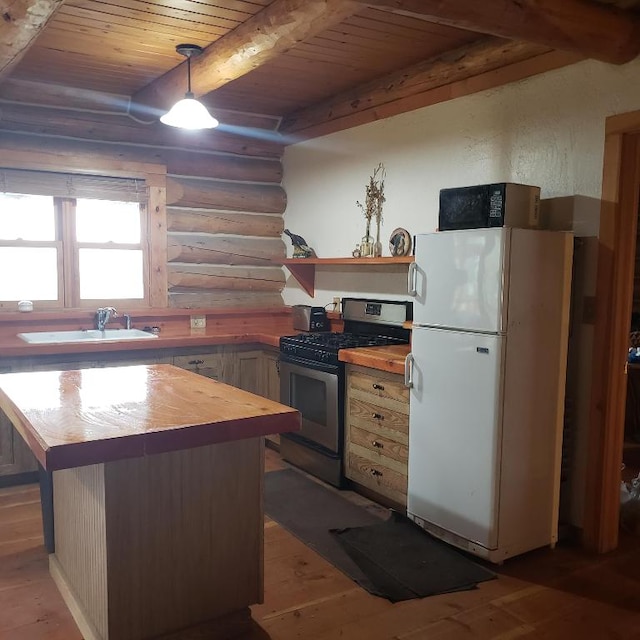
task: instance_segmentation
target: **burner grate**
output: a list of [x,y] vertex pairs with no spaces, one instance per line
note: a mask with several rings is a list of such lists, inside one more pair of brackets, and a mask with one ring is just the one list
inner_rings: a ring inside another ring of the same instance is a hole
[[338,351],[341,349],[398,344],[408,344],[410,337],[410,330],[402,325],[411,317],[410,303],[393,301],[369,300],[345,298],[343,308],[344,332],[320,332],[304,333],[280,338],[280,351],[289,359],[300,358],[310,362],[315,362],[338,365]]
[[372,346],[384,346],[394,344],[404,344],[408,343],[408,338],[403,338],[380,335],[373,335],[349,333],[311,333],[281,337],[280,342],[281,352],[294,356],[302,357],[308,360],[322,362],[338,362],[338,351],[342,349]]

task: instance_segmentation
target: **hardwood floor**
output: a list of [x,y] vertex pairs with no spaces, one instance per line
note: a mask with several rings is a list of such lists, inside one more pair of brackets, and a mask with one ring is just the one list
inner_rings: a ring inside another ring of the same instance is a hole
[[[511,560],[497,568],[499,577],[473,590],[392,604],[365,591],[274,522],[265,521],[265,603],[252,607],[254,630],[243,640],[330,640],[384,640],[545,639],[640,639],[640,538],[622,537],[619,549],[604,556],[593,556],[571,548],[542,549]],[[82,639],[48,572],[47,557],[42,542],[38,486],[31,485],[0,490],[0,640],[78,640]],[[268,449],[266,460],[267,472],[284,466],[276,453]],[[362,504],[366,500],[354,494],[350,498]]]

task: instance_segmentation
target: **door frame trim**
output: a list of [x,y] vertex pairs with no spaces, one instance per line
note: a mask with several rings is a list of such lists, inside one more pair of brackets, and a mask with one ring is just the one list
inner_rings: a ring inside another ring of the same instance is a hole
[[640,110],[606,118],[596,291],[596,310],[594,330],[593,365],[588,444],[588,466],[583,533],[583,544],[588,549],[602,553],[615,549],[618,542],[620,484],[626,401],[626,367],[633,296],[640,179]]

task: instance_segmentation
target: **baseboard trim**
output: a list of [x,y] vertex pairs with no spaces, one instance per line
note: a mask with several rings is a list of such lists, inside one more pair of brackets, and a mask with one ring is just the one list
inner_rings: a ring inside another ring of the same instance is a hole
[[39,481],[39,475],[38,471],[33,471],[29,472],[25,472],[16,474],[0,476],[0,488],[4,488],[14,486],[26,484],[37,484]]

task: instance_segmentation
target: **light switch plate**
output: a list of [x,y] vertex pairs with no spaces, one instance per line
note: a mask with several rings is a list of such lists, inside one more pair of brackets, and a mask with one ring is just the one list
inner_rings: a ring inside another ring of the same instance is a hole
[[190,316],[190,323],[191,329],[202,329],[206,328],[206,316]]

